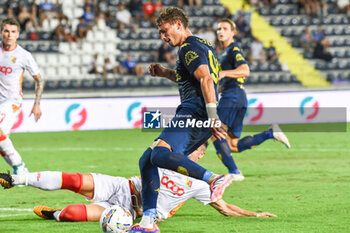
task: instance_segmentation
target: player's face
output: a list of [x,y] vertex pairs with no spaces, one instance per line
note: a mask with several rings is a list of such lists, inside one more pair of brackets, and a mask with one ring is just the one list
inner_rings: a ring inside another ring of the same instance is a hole
[[218,24],[217,31],[217,35],[218,39],[220,42],[224,42],[233,38],[234,34],[234,31],[231,30],[231,25],[229,23],[225,22],[222,22]]
[[2,43],[3,41],[4,45],[9,46],[11,47],[15,45],[17,40],[19,36],[19,31],[16,25],[12,25],[6,24],[3,29],[1,33],[2,35]]
[[180,39],[179,32],[178,23],[172,24],[164,22],[158,28],[160,36],[161,34],[161,39],[165,42],[169,44],[170,46],[175,47],[180,45]]

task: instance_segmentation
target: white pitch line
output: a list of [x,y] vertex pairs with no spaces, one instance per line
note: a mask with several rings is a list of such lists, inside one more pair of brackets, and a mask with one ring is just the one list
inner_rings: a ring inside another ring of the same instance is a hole
[[0,215],[0,219],[2,217],[10,217],[17,216],[21,216],[34,215],[30,213],[26,213],[28,214],[12,214],[4,215]]
[[23,209],[25,208],[0,208],[0,211],[23,211],[32,212],[33,210],[34,209],[27,208]]

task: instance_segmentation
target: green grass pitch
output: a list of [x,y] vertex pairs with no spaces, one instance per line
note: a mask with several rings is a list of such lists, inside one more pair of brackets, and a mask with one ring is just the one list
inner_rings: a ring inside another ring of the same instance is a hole
[[[350,232],[350,133],[287,133],[293,149],[286,149],[282,144],[270,140],[253,150],[234,155],[236,162],[246,177],[246,181],[234,183],[225,191],[224,200],[245,209],[253,211],[268,211],[278,215],[278,218],[226,217],[221,215],[209,206],[205,206],[194,200],[189,201],[171,218],[159,224],[161,231],[166,233],[177,232],[191,233],[214,232],[224,233],[239,232],[328,232]],[[146,148],[158,134],[157,132],[142,132],[138,130],[111,130],[109,131],[85,131],[46,133],[18,133],[10,135],[12,140],[31,171],[43,171],[47,170],[84,173],[95,172],[127,177],[138,174],[138,159]],[[7,190],[0,189],[0,232],[58,232],[101,232],[98,222],[64,223],[40,219],[30,211],[34,206],[43,204],[56,208],[62,208],[69,204],[89,203],[83,197],[72,192],[63,190],[47,192],[28,187],[17,187]],[[206,155],[199,163],[205,167],[217,173],[224,173],[226,170],[216,156],[211,144]],[[4,161],[0,161],[0,171],[6,171],[10,168]]]

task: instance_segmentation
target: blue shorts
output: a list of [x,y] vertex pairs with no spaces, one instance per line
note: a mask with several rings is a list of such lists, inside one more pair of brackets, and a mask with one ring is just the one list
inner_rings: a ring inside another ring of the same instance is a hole
[[238,96],[224,96],[220,99],[219,104],[217,109],[220,120],[229,127],[229,131],[235,136],[239,138],[241,134],[243,127],[243,122],[247,109],[247,99],[244,91],[240,92]]
[[[168,143],[171,147],[173,152],[174,152],[188,156],[211,137],[211,133],[210,128],[206,128],[202,127],[201,128],[193,127],[180,127],[176,127],[168,128],[164,128],[159,137],[157,137],[161,139]],[[200,120],[204,121],[208,119],[205,107],[199,107],[199,105],[194,102],[190,103],[181,104],[176,110],[176,114],[171,121],[176,122],[185,121],[185,122],[189,119],[193,119]]]

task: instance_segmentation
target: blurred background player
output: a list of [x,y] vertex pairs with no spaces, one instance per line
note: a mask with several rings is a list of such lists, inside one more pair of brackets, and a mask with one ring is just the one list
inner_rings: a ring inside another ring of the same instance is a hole
[[[55,219],[58,221],[98,221],[103,211],[113,205],[119,205],[130,211],[134,219],[143,216],[141,204],[141,182],[140,177],[135,176],[128,179],[125,178],[93,173],[84,174],[76,173],[68,173],[53,171],[38,172],[28,173],[24,175],[11,175],[4,173],[0,173],[0,183],[3,187],[8,188],[19,185],[25,185],[47,191],[66,189],[85,196],[93,204],[70,204],[61,210],[48,207],[49,206],[36,206],[33,211],[39,216],[45,219]],[[230,216],[274,217],[277,216],[267,212],[259,213],[248,211],[227,203],[222,198],[213,203],[210,198],[210,192],[207,183],[166,169],[158,169],[161,182],[157,208],[157,220],[166,219],[174,215],[177,210],[188,200],[193,198],[201,202],[205,205],[209,204],[223,215]],[[205,143],[187,157],[196,162],[204,156],[208,143]]]
[[216,85],[219,68],[215,53],[213,47],[206,41],[197,37],[193,36],[188,27],[188,18],[184,11],[175,7],[169,7],[162,11],[157,20],[158,29],[162,40],[173,47],[180,47],[178,54],[179,56],[178,63],[175,70],[169,69],[157,64],[151,64],[149,71],[152,76],[158,76],[167,78],[175,83],[177,81],[181,99],[181,103],[178,107],[175,115],[171,122],[186,122],[193,119],[196,121],[204,122],[209,120],[213,123],[211,128],[199,127],[187,127],[183,128],[179,127],[165,128],[160,135],[157,141],[157,145],[154,149],[148,148],[144,153],[140,159],[140,169],[142,180],[142,199],[144,214],[140,224],[136,224],[131,228],[131,232],[159,232],[158,226],[155,224],[158,193],[160,182],[157,167],[166,168],[204,181],[210,184],[212,202],[220,199],[223,194],[226,187],[231,184],[232,180],[231,175],[225,175],[219,176],[204,168],[186,157],[207,140],[212,135],[218,139],[225,138],[226,134],[217,115],[216,108],[217,98]]
[[11,129],[21,111],[22,99],[22,82],[24,71],[26,70],[31,74],[35,81],[36,85],[34,105],[30,114],[34,114],[35,121],[39,120],[41,116],[40,101],[44,86],[44,82],[39,72],[39,69],[31,54],[16,43],[20,32],[20,24],[13,18],[7,18],[2,21],[1,30],[2,39],[1,43],[0,62],[0,152],[5,160],[13,169],[13,174],[22,174],[28,171],[21,157],[14,147],[9,137]]
[[274,125],[268,130],[256,135],[244,137],[243,139],[239,140],[243,126],[243,121],[247,108],[247,97],[243,87],[244,79],[249,76],[250,70],[239,45],[233,40],[235,33],[236,27],[233,21],[227,18],[225,18],[218,22],[217,36],[223,50],[224,50],[220,58],[220,63],[222,71],[219,72],[220,87],[222,88],[222,93],[218,107],[218,114],[221,120],[228,129],[228,135],[226,140],[216,140],[213,136],[212,138],[217,154],[224,164],[228,169],[234,180],[243,180],[244,177],[237,167],[231,155],[231,151],[236,152],[241,152],[247,149],[250,149],[260,144],[268,139],[275,139],[283,143],[289,148],[290,146],[288,139],[281,131],[277,125]]

